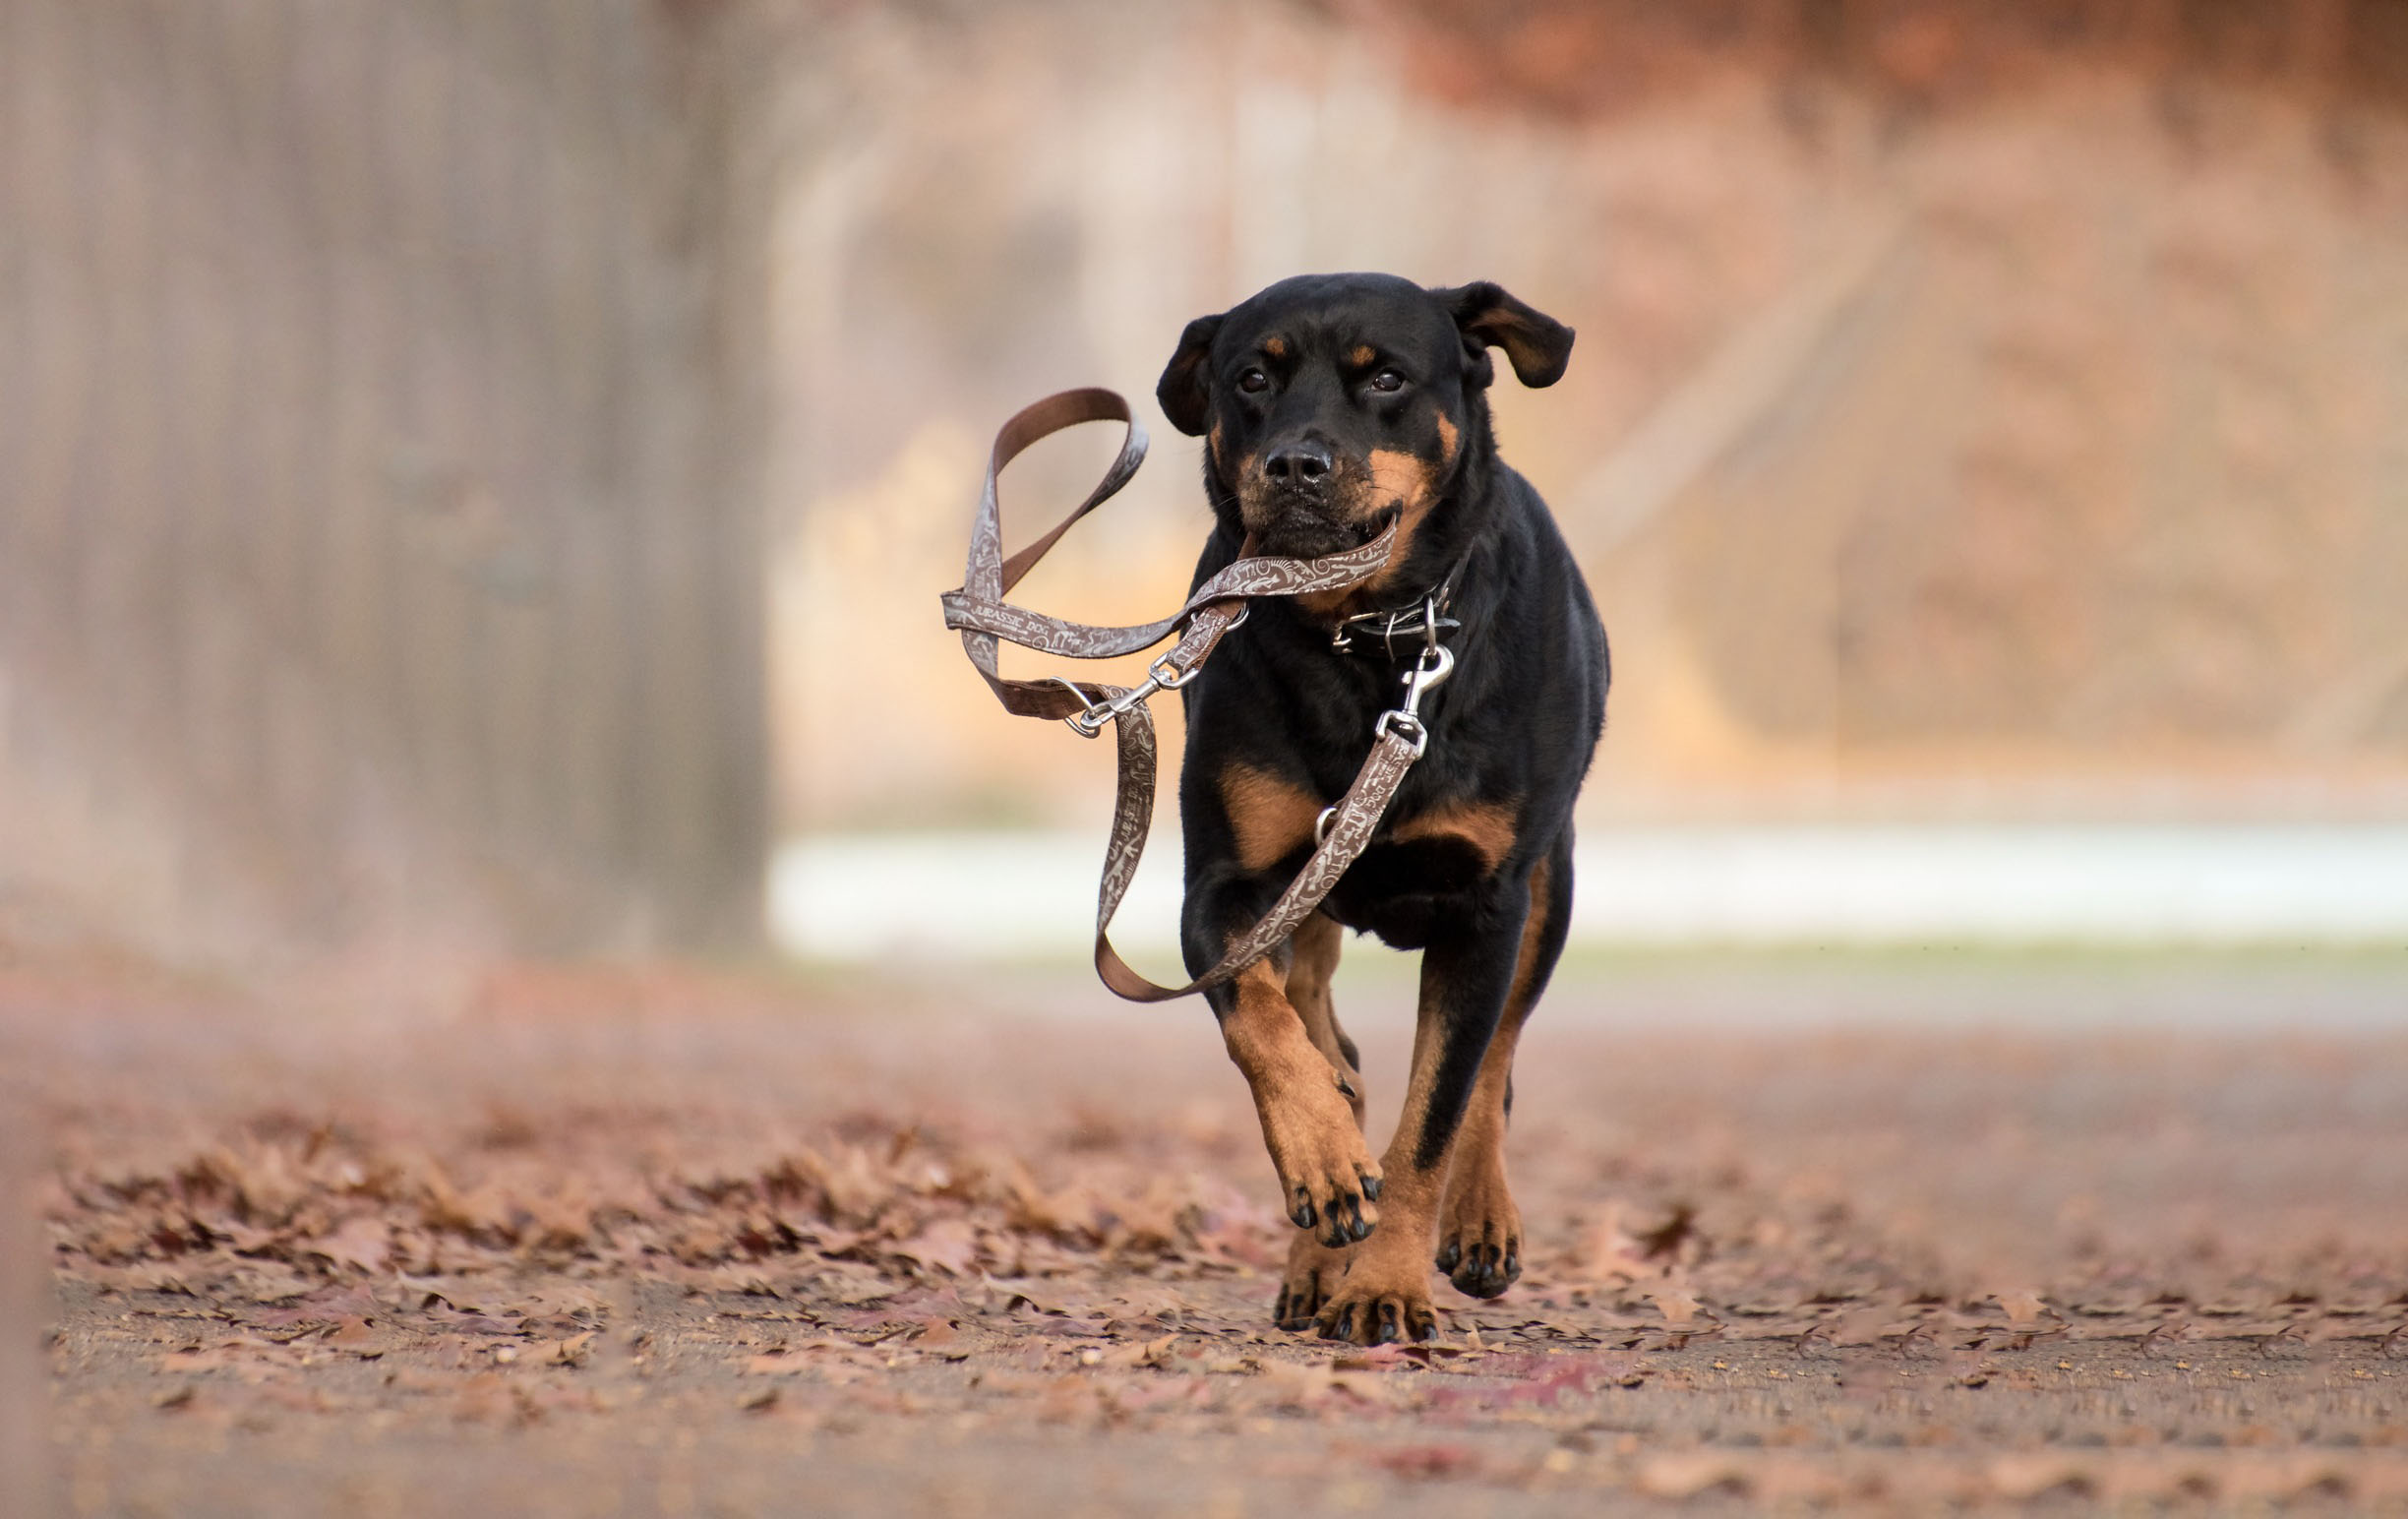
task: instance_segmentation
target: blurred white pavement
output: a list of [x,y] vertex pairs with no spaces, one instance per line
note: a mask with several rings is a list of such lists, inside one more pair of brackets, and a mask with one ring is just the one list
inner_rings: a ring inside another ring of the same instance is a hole
[[[1782,945],[2408,946],[2408,825],[1722,826],[1589,829],[1579,841],[1574,947]],[[1090,941],[1104,830],[1092,834],[942,832],[805,836],[783,844],[772,862],[770,912],[773,937],[786,952],[813,961],[1083,958]],[[1174,833],[1159,833],[1114,927],[1115,943],[1153,959],[1157,976],[1174,970],[1180,850]]]

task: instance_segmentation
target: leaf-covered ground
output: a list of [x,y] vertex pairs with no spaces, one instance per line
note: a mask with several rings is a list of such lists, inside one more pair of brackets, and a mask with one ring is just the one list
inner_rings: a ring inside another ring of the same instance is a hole
[[[1463,1513],[1810,1504],[1861,1510],[2079,1503],[2358,1511],[2408,1508],[2408,1042],[2394,1035],[1784,1033],[1649,1013],[1609,977],[1571,977],[1526,1039],[1510,1160],[1530,1238],[1521,1284],[1487,1305],[1439,1287],[1441,1343],[1365,1352],[1277,1331],[1267,1319],[1288,1236],[1243,1092],[1200,1007],[1117,1008],[1072,974],[783,988],[676,973],[524,973],[499,978],[460,1016],[379,1021],[257,1006],[139,978],[101,995],[70,976],[0,976],[0,1038],[48,1140],[40,1194],[56,1276],[51,1448],[69,1512],[139,1515]],[[1403,989],[1376,980],[1340,1004],[1365,1046],[1374,1115],[1392,1111],[1406,1033]]]

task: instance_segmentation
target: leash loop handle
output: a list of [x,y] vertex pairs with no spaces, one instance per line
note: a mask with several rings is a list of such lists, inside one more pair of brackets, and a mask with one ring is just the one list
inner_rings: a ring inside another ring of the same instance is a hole
[[[961,587],[940,596],[946,626],[961,633],[966,654],[1006,710],[1018,715],[1060,719],[1083,737],[1095,738],[1109,722],[1117,734],[1118,788],[1099,891],[1094,959],[1100,977],[1114,993],[1134,1002],[1166,1002],[1226,983],[1284,944],[1364,849],[1410,768],[1425,753],[1429,733],[1416,712],[1420,697],[1452,671],[1453,655],[1435,642],[1435,607],[1428,618],[1430,645],[1408,677],[1405,706],[1381,715],[1370,753],[1348,791],[1316,823],[1314,851],[1268,913],[1229,945],[1219,962],[1183,987],[1164,987],[1133,971],[1110,943],[1108,930],[1140,862],[1151,824],[1158,769],[1157,747],[1148,698],[1191,682],[1224,636],[1246,620],[1250,597],[1345,589],[1386,569],[1399,539],[1395,518],[1365,545],[1309,560],[1252,555],[1250,539],[1236,560],[1196,586],[1176,612],[1156,623],[1117,628],[1082,625],[1029,611],[1002,599],[1069,527],[1126,485],[1144,459],[1148,441],[1122,396],[1093,388],[1055,394],[1021,410],[998,431],[990,456]],[[1052,529],[1008,559],[1002,557],[997,477],[1012,458],[1046,436],[1088,421],[1120,421],[1127,427],[1120,453],[1086,499]],[[1140,651],[1177,631],[1180,638],[1133,689],[1050,676],[1035,680],[1005,679],[998,670],[1000,641],[1083,659],[1112,657]]]

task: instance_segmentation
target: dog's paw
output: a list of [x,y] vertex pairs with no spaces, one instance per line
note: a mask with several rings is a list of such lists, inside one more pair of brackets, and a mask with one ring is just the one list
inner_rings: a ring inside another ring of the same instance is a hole
[[1381,1173],[1354,1123],[1350,1104],[1335,1082],[1294,1081],[1262,1105],[1262,1121],[1268,1149],[1281,1181],[1284,1205],[1297,1228],[1316,1231],[1320,1242],[1334,1248],[1366,1239],[1377,1225]]
[[1430,1340],[1437,1334],[1437,1321],[1430,1296],[1426,1269],[1415,1264],[1410,1269],[1391,1269],[1359,1252],[1316,1317],[1315,1326],[1322,1337],[1366,1346]]
[[1312,1236],[1299,1234],[1292,1239],[1288,1260],[1274,1313],[1274,1321],[1280,1329],[1300,1332],[1312,1329],[1324,1306],[1334,1297],[1351,1261],[1352,1247],[1333,1248]]
[[1459,1291],[1475,1298],[1492,1299],[1502,1295],[1521,1274],[1519,1212],[1500,1175],[1484,1176],[1450,1187],[1443,1204],[1435,1263]]

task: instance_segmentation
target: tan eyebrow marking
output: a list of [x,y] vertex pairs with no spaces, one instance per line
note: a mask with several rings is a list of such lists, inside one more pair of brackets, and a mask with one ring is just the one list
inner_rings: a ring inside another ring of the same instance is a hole
[[1350,351],[1347,357],[1350,364],[1359,368],[1368,368],[1377,358],[1376,350],[1368,345],[1358,345]]
[[1265,339],[1262,345],[1264,353],[1273,359],[1284,359],[1289,351],[1285,338],[1275,335]]

